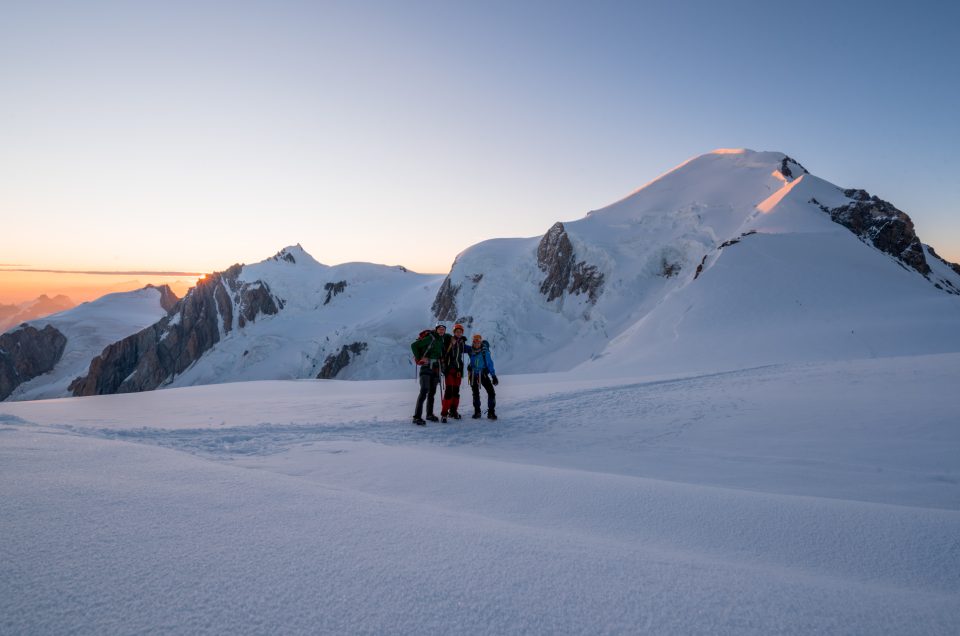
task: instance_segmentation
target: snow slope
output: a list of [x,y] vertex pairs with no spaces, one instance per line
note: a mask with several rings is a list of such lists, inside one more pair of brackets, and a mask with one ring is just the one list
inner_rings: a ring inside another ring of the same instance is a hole
[[960,430],[956,425],[960,354],[763,367],[716,374],[608,380],[583,373],[505,376],[499,387],[501,420],[412,427],[407,420],[415,394],[414,382],[249,382],[110,396],[0,404],[0,496],[8,513],[0,516],[0,632],[127,633],[141,631],[244,633],[561,633],[754,634],[787,633],[954,634],[960,626]]
[[84,303],[66,311],[28,322],[38,329],[51,325],[67,337],[67,343],[63,355],[52,371],[19,385],[6,400],[10,401],[63,397],[71,395],[67,388],[73,379],[85,373],[92,358],[98,354],[108,345],[138,331],[162,318],[167,312],[161,304],[161,291],[154,287],[146,287],[140,290],[108,294],[96,300]]
[[[548,246],[543,238],[488,241],[459,254],[445,285],[457,290],[447,300],[455,308],[448,314],[472,325],[492,342],[499,366],[517,373],[565,370],[597,358],[610,373],[652,373],[662,370],[735,368],[742,365],[960,350],[960,297],[933,286],[938,281],[960,286],[960,275],[939,261],[929,279],[856,236],[824,211],[855,201],[842,189],[812,175],[783,153],[725,149],[691,159],[618,202],[550,230],[559,239]],[[544,288],[555,271],[566,287],[560,295]],[[583,280],[603,281],[587,292]],[[576,265],[566,279],[562,268]]]

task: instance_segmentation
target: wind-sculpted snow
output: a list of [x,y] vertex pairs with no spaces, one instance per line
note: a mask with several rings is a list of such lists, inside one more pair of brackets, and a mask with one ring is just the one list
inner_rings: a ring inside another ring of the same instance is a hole
[[568,374],[502,377],[498,420],[412,427],[407,419],[415,394],[414,381],[240,383],[101,397],[0,405],[0,531],[8,548],[0,565],[0,628],[5,633],[200,631],[311,633],[792,633],[950,634],[960,628],[960,441],[952,389],[960,379],[958,354],[811,365],[777,366],[692,376],[608,380]]

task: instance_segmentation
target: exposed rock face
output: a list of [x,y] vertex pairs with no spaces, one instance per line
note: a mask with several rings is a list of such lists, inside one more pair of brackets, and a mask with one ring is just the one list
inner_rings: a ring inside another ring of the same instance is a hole
[[317,377],[319,379],[332,379],[349,364],[351,360],[351,356],[356,357],[367,349],[367,343],[363,342],[355,342],[348,345],[343,345],[339,353],[327,357]]
[[[296,265],[296,260],[294,256],[286,249],[279,252],[272,257],[273,260],[278,261],[283,260]],[[296,247],[300,247],[299,242]]]
[[738,237],[733,239],[728,240],[720,244],[718,249],[722,249],[738,243],[744,238],[751,235],[756,234],[756,230],[751,230],[742,234]]
[[68,339],[59,331],[51,325],[46,325],[41,331],[30,325],[24,325],[19,329],[0,335],[0,400],[6,399],[19,385],[53,369],[62,356]]
[[323,305],[329,304],[332,298],[343,292],[348,283],[345,280],[334,283],[329,282],[324,285],[324,289],[328,292]]
[[179,301],[179,299],[167,284],[159,285],[148,284],[145,288],[150,288],[157,289],[161,295],[161,299],[160,301],[161,307],[169,313],[176,306]]
[[547,274],[540,287],[540,292],[546,296],[549,303],[567,292],[575,294],[587,293],[591,303],[595,304],[602,290],[604,276],[596,266],[587,264],[584,260],[577,262],[573,246],[562,223],[556,222],[542,238],[537,248],[537,260],[540,270]]
[[785,156],[781,162],[780,173],[785,177],[791,180],[804,174],[809,174],[807,170],[800,164],[789,156]]
[[98,356],[92,360],[87,374],[74,380],[68,388],[76,396],[152,390],[181,373],[198,359],[236,326],[241,328],[261,315],[277,314],[283,306],[283,301],[273,296],[267,285],[260,281],[245,283],[237,280],[243,266],[235,265],[225,271],[213,274],[201,281],[182,299],[175,304],[166,317],[139,332],[110,345]]
[[811,201],[817,205],[836,222],[848,228],[862,240],[897,259],[905,265],[927,276],[931,270],[926,261],[921,244],[915,232],[912,221],[909,216],[891,204],[874,196],[861,189],[848,189],[843,191],[844,195],[854,201],[835,208],[828,208],[814,199]]
[[449,275],[444,280],[431,307],[434,314],[439,321],[454,321],[457,317],[456,297],[461,288],[462,284],[453,285]]
[[562,296],[568,284],[574,263],[573,247],[562,223],[556,222],[542,238],[538,245],[537,258],[539,268],[547,274],[540,287],[540,292],[547,296],[548,302]]

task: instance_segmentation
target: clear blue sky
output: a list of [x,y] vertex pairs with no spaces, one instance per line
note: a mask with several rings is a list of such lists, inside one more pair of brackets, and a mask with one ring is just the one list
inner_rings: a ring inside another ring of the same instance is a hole
[[960,261],[960,47],[957,43],[960,12],[955,3],[677,2],[63,2],[0,3],[0,262],[51,268],[209,270],[262,259],[287,244],[300,242],[323,263],[362,260],[406,265],[421,271],[445,272],[457,252],[486,237],[540,235],[556,220],[575,219],[624,195],[687,158],[723,146],[785,151],[819,176],[845,187],[863,187],[911,214],[923,240]]

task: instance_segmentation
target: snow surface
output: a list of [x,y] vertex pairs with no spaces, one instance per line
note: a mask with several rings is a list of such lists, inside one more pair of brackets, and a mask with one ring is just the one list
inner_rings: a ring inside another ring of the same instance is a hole
[[303,380],[235,383],[120,395],[0,404],[0,633],[24,633],[530,633],[768,634],[773,633],[956,634],[960,629],[960,432],[957,418],[960,354],[766,366],[723,373],[607,379],[581,368],[578,372],[504,377],[499,387],[499,422],[469,420],[419,429],[408,424],[417,388],[412,380],[361,382]]
[[29,322],[35,328],[42,329],[47,325],[52,325],[68,339],[62,358],[51,371],[18,386],[6,400],[10,401],[43,399],[71,395],[67,388],[74,379],[86,373],[93,358],[101,353],[106,346],[135,333],[158,321],[167,313],[161,304],[161,292],[152,286],[133,291],[107,294],[93,301],[83,303],[71,309]]

